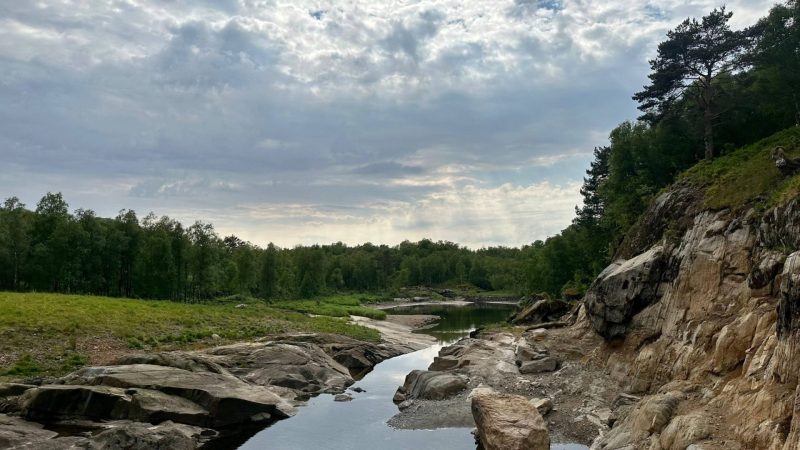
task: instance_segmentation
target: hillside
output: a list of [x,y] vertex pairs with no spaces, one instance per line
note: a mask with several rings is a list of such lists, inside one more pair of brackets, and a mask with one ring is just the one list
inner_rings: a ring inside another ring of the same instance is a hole
[[726,156],[694,166],[655,198],[635,227],[628,233],[615,261],[598,276],[585,296],[581,319],[570,332],[572,337],[585,339],[597,334],[604,338],[587,358],[606,370],[625,392],[643,396],[637,404],[616,408],[614,426],[596,441],[594,447],[607,450],[627,448],[682,449],[697,442],[702,449],[800,449],[800,399],[797,395],[800,360],[796,353],[800,340],[798,312],[800,273],[800,206],[797,191],[800,176],[782,177],[770,159],[770,151],[781,145],[789,155],[800,155],[800,130],[793,127]]

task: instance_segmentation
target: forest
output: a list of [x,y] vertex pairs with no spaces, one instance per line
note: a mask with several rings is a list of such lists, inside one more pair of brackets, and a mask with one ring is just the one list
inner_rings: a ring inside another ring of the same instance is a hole
[[626,231],[634,224],[652,198],[686,169],[701,161],[712,159],[786,128],[800,125],[800,0],[791,0],[773,7],[768,15],[744,30],[732,30],[728,24],[732,13],[721,7],[701,19],[688,19],[666,35],[651,63],[650,83],[633,96],[643,113],[637,121],[624,122],[611,131],[608,144],[596,148],[581,190],[583,200],[572,223],[557,235],[517,248],[469,249],[451,242],[403,242],[395,246],[364,244],[351,247],[342,243],[284,248],[270,244],[263,248],[233,236],[219,236],[211,224],[199,221],[187,226],[171,218],[151,214],[141,217],[131,210],[122,210],[115,218],[103,218],[86,209],[73,210],[60,193],[46,193],[35,206],[26,206],[16,197],[7,198],[0,209],[0,290],[37,291],[193,301],[240,295],[262,298],[308,298],[336,292],[393,293],[408,286],[461,287],[506,291],[522,295],[541,292],[573,298],[581,295],[593,278],[613,257]]

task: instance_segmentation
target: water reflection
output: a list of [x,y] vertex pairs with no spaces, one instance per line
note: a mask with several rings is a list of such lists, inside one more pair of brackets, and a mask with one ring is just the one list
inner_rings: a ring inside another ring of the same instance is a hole
[[[392,314],[434,314],[442,317],[441,324],[424,332],[437,336],[439,343],[428,348],[382,362],[353,386],[365,389],[363,393],[349,392],[355,399],[350,402],[334,402],[332,395],[321,395],[310,400],[307,406],[300,408],[296,417],[276,423],[269,428],[258,433],[242,445],[240,449],[301,450],[321,449],[330,450],[391,450],[434,449],[441,450],[474,449],[475,444],[469,428],[450,428],[431,430],[399,430],[391,428],[385,422],[399,411],[391,400],[397,387],[402,384],[407,373],[415,369],[426,369],[443,345],[463,337],[475,328],[486,324],[505,320],[511,309],[510,305],[485,305],[462,307],[435,306],[420,306],[392,310]],[[585,446],[570,447],[554,444],[553,449],[566,450],[585,450]]]

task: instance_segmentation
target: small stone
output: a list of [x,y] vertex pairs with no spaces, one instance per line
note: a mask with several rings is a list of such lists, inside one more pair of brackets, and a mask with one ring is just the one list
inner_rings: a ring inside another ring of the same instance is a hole
[[348,402],[353,400],[353,397],[348,394],[338,394],[334,396],[334,401],[339,402]]
[[215,340],[220,340],[221,338],[221,336],[215,333],[211,335],[211,338]]
[[248,306],[245,304],[237,304],[235,307],[235,308],[239,309],[243,308],[245,308]]
[[552,372],[558,369],[560,362],[558,359],[549,356],[538,360],[529,361],[522,364],[519,369],[519,372],[523,374],[531,374],[547,372]]
[[263,412],[251,416],[251,421],[254,422],[259,422],[266,421],[270,419],[271,419],[271,415],[269,413]]
[[351,387],[350,390],[357,393],[363,393],[367,391],[360,387]]
[[535,340],[542,340],[546,338],[547,334],[547,330],[543,329],[536,329],[531,332],[531,337]]
[[552,411],[553,407],[553,402],[548,398],[534,398],[529,401],[539,412],[543,416],[547,414]]
[[403,387],[399,387],[393,397],[393,401],[396,405],[397,404],[404,402],[407,398],[405,393],[405,389]]
[[398,404],[398,409],[403,410],[404,410],[410,407],[414,404],[414,401],[412,400],[407,400]]

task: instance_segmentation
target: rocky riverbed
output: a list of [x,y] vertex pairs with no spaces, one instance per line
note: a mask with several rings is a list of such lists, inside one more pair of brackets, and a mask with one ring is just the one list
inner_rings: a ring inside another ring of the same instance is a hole
[[195,448],[223,436],[239,433],[242,428],[263,427],[275,421],[290,417],[312,396],[322,393],[343,393],[357,376],[366,372],[383,360],[430,346],[434,342],[432,338],[411,333],[411,327],[399,321],[380,322],[364,318],[354,318],[358,323],[379,329],[385,337],[381,343],[364,342],[336,335],[320,334],[288,334],[251,342],[216,347],[198,351],[130,354],[107,366],[84,368],[62,378],[39,384],[21,382],[0,384],[0,448],[185,449]]
[[399,411],[389,422],[393,426],[402,429],[431,429],[449,427],[475,427],[475,419],[471,405],[474,390],[490,389],[502,394],[521,396],[538,406],[553,443],[577,443],[589,446],[597,436],[608,429],[612,420],[611,409],[613,404],[627,401],[617,383],[613,382],[605,371],[585,366],[584,361],[587,354],[597,343],[597,337],[590,331],[576,338],[574,329],[566,329],[526,331],[521,327],[498,331],[485,331],[444,348],[427,370],[409,374],[404,385],[399,388],[395,398]]

